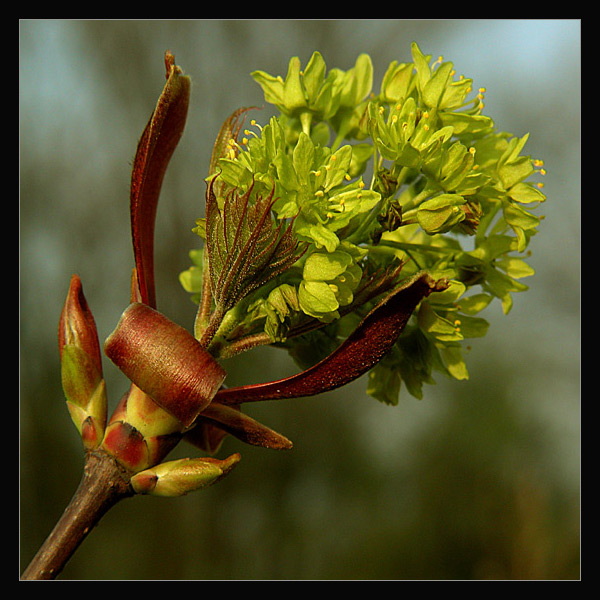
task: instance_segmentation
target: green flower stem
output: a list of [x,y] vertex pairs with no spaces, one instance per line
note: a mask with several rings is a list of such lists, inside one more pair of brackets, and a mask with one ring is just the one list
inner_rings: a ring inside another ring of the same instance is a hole
[[342,129],[337,133],[336,137],[331,146],[332,153],[333,152],[334,152],[339,149],[339,148],[345,140],[346,138],[346,131]]
[[194,325],[194,331],[196,339],[200,339],[202,336],[202,332],[207,328],[209,323],[212,304],[212,295],[210,285],[210,278],[208,274],[208,258],[207,253],[203,253],[203,267],[202,294]]
[[379,242],[379,246],[387,246],[399,250],[403,250],[408,252],[413,251],[438,253],[451,255],[456,252],[454,249],[424,244],[405,242],[399,242],[392,240],[383,239]]
[[218,348],[218,357],[223,359],[230,358],[251,349],[259,346],[272,344],[272,339],[268,334],[264,332],[247,335]]
[[217,305],[214,310],[210,315],[209,319],[205,327],[199,327],[195,332],[195,336],[203,347],[207,349],[210,347],[218,331],[221,326],[226,313],[222,305]]
[[302,127],[303,132],[310,136],[310,133],[312,121],[312,113],[309,111],[303,111],[300,116],[300,120]]
[[420,204],[431,196],[432,190],[430,186],[426,185],[424,189],[419,193],[411,199],[406,202],[402,205],[403,213],[403,223],[406,218],[410,218],[416,214],[416,210]]

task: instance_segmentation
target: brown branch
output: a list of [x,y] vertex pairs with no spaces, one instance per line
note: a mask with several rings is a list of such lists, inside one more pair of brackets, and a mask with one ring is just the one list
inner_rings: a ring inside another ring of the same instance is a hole
[[111,457],[103,451],[88,452],[81,482],[71,501],[53,530],[22,575],[22,580],[48,580],[56,578],[75,551],[108,510],[121,500],[134,494],[129,485],[130,475]]

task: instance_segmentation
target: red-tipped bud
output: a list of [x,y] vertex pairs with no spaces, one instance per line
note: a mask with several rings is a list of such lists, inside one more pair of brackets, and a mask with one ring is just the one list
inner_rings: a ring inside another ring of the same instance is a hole
[[188,331],[145,304],[133,303],[124,312],[116,328],[106,341],[104,347],[105,353],[133,383],[152,398],[159,406],[179,420],[186,427],[190,426],[212,399],[221,386],[226,376],[225,371]]
[[95,321],[87,303],[79,276],[74,274],[71,279],[68,294],[60,316],[58,333],[59,343],[59,351],[62,357],[64,346],[69,345],[75,345],[88,354],[100,374],[102,371],[101,354]]
[[126,468],[132,472],[138,472],[152,465],[148,447],[141,433],[129,424],[121,421],[112,421],[108,426],[102,444],[104,449],[122,464]]
[[129,392],[124,395],[112,414],[103,443],[103,448],[129,470],[134,473],[160,463],[180,440],[183,426],[178,420],[158,406],[151,398],[136,386],[132,384]]
[[81,435],[85,449],[95,448],[101,441],[106,422],[107,410],[107,403],[105,385],[102,375],[102,369],[100,349],[95,322],[84,296],[80,279],[77,275],[73,275],[67,297],[60,317],[58,334],[61,363],[61,378],[69,412],[73,421]]

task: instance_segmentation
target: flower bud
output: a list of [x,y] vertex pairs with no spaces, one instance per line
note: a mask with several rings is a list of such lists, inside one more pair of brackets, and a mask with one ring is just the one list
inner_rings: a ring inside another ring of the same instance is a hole
[[459,223],[458,227],[459,231],[469,235],[473,235],[475,234],[481,218],[483,214],[483,212],[479,203],[472,202],[468,202],[460,207],[463,212],[464,212],[465,216],[464,220]]
[[141,433],[138,431],[127,422],[110,420],[112,422],[108,425],[102,444],[103,448],[117,460],[122,465],[130,471],[135,473],[151,466],[152,462],[149,453],[148,447]]
[[178,442],[181,438],[180,433],[172,427],[177,423],[181,428],[181,423],[164,411],[136,386],[132,384],[129,392],[124,395],[115,409],[110,419],[102,444],[102,449],[114,457],[118,462],[132,473],[136,473],[152,466],[162,461]]
[[124,312],[116,328],[106,341],[104,347],[105,353],[134,384],[147,394],[161,407],[180,421],[187,428],[211,401],[225,379],[226,372],[189,332],[149,306],[139,303],[133,303]]
[[130,482],[134,490],[138,493],[169,497],[182,496],[190,492],[212,485],[228,474],[239,461],[241,457],[237,452],[224,460],[220,460],[211,458],[181,459],[166,462],[136,474],[131,478]]
[[446,232],[466,218],[465,212],[459,207],[465,203],[465,199],[461,196],[457,194],[443,194],[423,202],[418,208],[417,215],[417,219],[421,227],[430,235]]
[[79,276],[74,274],[71,279],[68,294],[60,316],[58,335],[59,339],[59,351],[62,357],[63,350],[66,345],[73,345],[78,347],[88,354],[100,374],[102,371],[101,354],[95,321],[86,301]]
[[88,450],[96,447],[101,441],[106,423],[107,407],[105,384],[102,374],[101,356],[95,321],[84,296],[80,279],[77,275],[72,275],[69,291],[60,317],[58,333],[62,384],[71,418],[82,436],[83,444]]

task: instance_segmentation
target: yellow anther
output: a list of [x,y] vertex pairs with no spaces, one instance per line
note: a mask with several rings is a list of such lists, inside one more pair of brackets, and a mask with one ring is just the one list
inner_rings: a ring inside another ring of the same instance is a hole
[[425,119],[429,118],[429,113],[426,111],[424,111],[422,116],[424,117],[422,118],[427,118]]
[[487,92],[485,91],[487,91],[485,87],[480,87],[482,88],[478,88],[480,89],[478,90],[480,94],[483,94]]
[[470,146],[469,151],[472,155],[475,155],[476,151],[477,150],[473,147],[471,147]]
[[402,107],[402,106],[400,103],[396,105],[395,108],[396,111],[400,111]]
[[396,123],[398,120],[398,115],[394,114],[391,121],[392,121],[392,124],[396,124]]
[[314,174],[316,177],[320,177],[321,173],[321,172],[322,171],[318,170],[314,172]]
[[346,174],[345,177],[346,181],[350,181],[351,180],[351,176],[348,174]]
[[324,194],[323,190],[318,190],[315,192],[315,196],[320,197],[324,196]]
[[544,187],[544,183],[542,182],[540,182],[535,185],[540,189],[542,189]]
[[429,131],[430,128],[429,127],[426,123],[423,127],[425,131]]
[[248,143],[248,138],[244,137],[242,140],[242,144],[247,145]]
[[540,167],[544,165],[544,161],[539,159],[534,159],[533,161],[533,165],[536,167]]
[[334,215],[332,214],[334,213],[329,212],[326,215],[326,217],[330,219],[331,217],[332,219]]
[[359,186],[361,189],[364,188],[365,184],[362,180],[359,182]]
[[384,108],[385,107],[381,106],[379,108],[379,113],[382,114],[384,113]]
[[544,169],[540,169],[539,173],[542,175],[546,175],[546,170]]

